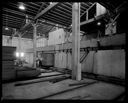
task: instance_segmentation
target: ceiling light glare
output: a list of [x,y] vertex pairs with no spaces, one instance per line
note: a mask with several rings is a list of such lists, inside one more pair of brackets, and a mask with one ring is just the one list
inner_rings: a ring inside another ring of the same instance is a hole
[[50,4],[53,4],[51,1]]
[[25,10],[25,6],[22,4],[20,4],[19,7],[20,10]]
[[100,26],[101,24],[101,22],[98,22],[97,25]]
[[7,27],[5,27],[5,30],[9,30],[9,28]]

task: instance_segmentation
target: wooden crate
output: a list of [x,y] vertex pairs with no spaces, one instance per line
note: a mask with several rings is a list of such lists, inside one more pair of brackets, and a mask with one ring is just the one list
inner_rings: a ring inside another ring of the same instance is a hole
[[54,64],[54,54],[52,53],[43,53],[42,55],[43,61],[42,59],[42,64],[45,66],[53,66]]

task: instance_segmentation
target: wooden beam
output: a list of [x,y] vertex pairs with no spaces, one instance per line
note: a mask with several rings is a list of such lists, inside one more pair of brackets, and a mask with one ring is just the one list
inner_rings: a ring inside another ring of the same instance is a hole
[[[104,37],[100,38],[100,45],[103,46],[112,46],[121,45],[125,45],[126,41],[125,43],[126,38],[126,34],[124,33],[122,34],[120,34],[114,35],[110,37],[111,36],[107,37]],[[38,51],[49,51],[60,50],[71,49],[72,47],[72,43],[65,43],[64,45],[63,43],[63,47],[62,49],[62,45],[54,45],[42,47],[38,47],[37,50]],[[91,39],[93,40],[81,41],[80,44],[80,48],[95,47],[97,47],[97,40],[95,39]],[[29,49],[27,49],[26,52],[33,52],[33,48]]]
[[31,25],[32,22],[30,22],[26,24],[20,29],[20,31],[24,31],[24,29],[30,25]]
[[41,12],[36,15],[34,19],[36,20],[37,19],[45,13],[51,9],[59,3],[54,3],[50,5],[45,9],[41,11]]
[[80,3],[73,3],[72,10],[72,79],[79,80],[81,80],[81,71],[79,59],[80,59]]
[[33,29],[34,27],[33,32],[33,52],[34,50],[33,56],[34,68],[36,68],[36,43],[37,39],[36,41],[37,35],[37,25],[35,24],[33,24]]
[[99,15],[101,16],[98,16],[94,18],[87,20],[84,21],[80,23],[80,26],[87,24],[100,19],[105,16],[103,15]]
[[21,47],[21,33],[19,32],[17,32],[19,41],[18,51],[21,52],[22,48]]

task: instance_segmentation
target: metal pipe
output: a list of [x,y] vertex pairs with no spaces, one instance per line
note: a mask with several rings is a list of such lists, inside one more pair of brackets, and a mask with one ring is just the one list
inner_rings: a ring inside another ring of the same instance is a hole
[[42,4],[38,10],[37,14],[41,11],[45,3],[43,1]]
[[[8,23],[8,27],[20,29],[21,28],[15,25],[9,24]],[[7,26],[6,24],[3,24],[3,26]]]

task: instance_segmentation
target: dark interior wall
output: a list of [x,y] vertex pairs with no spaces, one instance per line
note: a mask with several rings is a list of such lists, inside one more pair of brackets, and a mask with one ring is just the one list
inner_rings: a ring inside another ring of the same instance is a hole
[[[81,31],[84,31],[87,38],[88,39],[97,38],[99,30],[101,32],[101,36],[104,36],[105,34],[105,23],[103,19],[101,19],[101,20],[93,22],[94,23],[85,24],[87,25],[82,25],[80,28]],[[99,22],[101,22],[101,25],[99,26],[96,24]]]
[[122,14],[121,12],[121,14],[117,20],[117,33],[125,33],[123,32],[127,33],[128,31],[127,29],[128,25],[128,14],[127,16],[128,12],[128,11],[125,10]]

